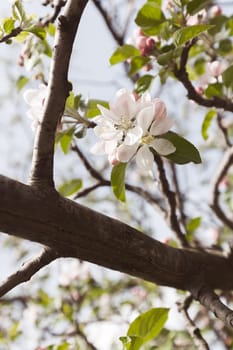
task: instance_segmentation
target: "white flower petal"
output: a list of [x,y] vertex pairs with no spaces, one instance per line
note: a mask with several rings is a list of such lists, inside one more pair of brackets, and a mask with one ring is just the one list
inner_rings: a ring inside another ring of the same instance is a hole
[[125,116],[129,117],[130,119],[134,117],[137,110],[137,105],[134,97],[132,93],[124,89],[117,91],[115,102],[114,103],[110,103],[110,108],[113,112],[116,115],[120,117]]
[[136,158],[136,162],[139,168],[143,169],[147,171],[151,170],[153,166],[154,158],[152,153],[149,149],[148,146],[144,145],[137,151]]
[[154,116],[155,120],[161,120],[165,118],[166,118],[167,114],[167,110],[165,105],[163,101],[158,98],[156,98],[152,100],[154,107]]
[[97,106],[100,111],[102,116],[113,121],[115,121],[119,119],[118,116],[117,116],[110,110],[101,105],[98,104]]
[[164,134],[165,133],[169,131],[169,130],[173,125],[174,124],[173,119],[167,117],[161,120],[155,120],[152,124],[150,129],[150,133],[155,136]]
[[119,131],[115,129],[112,125],[106,123],[104,124],[105,123],[98,125],[94,128],[94,132],[96,135],[97,136],[105,140],[110,140],[114,138],[118,139],[119,137]]
[[125,145],[129,145],[130,146],[136,143],[138,143],[143,134],[143,131],[141,127],[139,126],[137,126],[132,129],[128,130],[128,131],[125,138],[124,143]]
[[116,152],[117,142],[117,140],[115,139],[109,141],[105,141],[105,153],[107,154],[111,154]]
[[171,142],[165,139],[159,138],[157,138],[149,145],[155,149],[155,151],[161,155],[168,155],[174,152],[175,152],[176,148]]
[[143,129],[143,134],[145,134],[148,130],[154,118],[154,108],[153,104],[150,104],[150,105],[146,107],[141,109],[137,116],[137,122],[139,126]]
[[133,144],[135,145],[130,146],[123,144],[118,147],[116,155],[117,155],[117,159],[121,162],[127,162],[133,157],[137,150],[138,146],[138,144]]

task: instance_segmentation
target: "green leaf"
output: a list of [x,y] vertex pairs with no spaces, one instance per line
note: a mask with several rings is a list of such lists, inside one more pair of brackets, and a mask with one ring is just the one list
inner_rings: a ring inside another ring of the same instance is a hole
[[196,37],[200,34],[206,31],[211,28],[212,28],[212,25],[202,24],[198,25],[195,25],[182,28],[178,30],[174,33],[174,41],[177,46],[180,46],[184,44],[188,41]]
[[187,5],[187,11],[189,15],[193,15],[197,13],[201,10],[205,8],[207,8],[205,7],[213,1],[211,0],[191,0],[193,1],[189,1]]
[[125,190],[125,174],[127,163],[120,163],[112,168],[111,177],[111,184],[112,190],[114,194],[118,200],[124,202],[126,201]]
[[79,107],[81,99],[81,95],[77,95],[75,96],[73,91],[70,91],[69,95],[66,100],[66,103],[65,108],[75,109],[74,110],[76,111]]
[[26,18],[26,14],[24,10],[22,2],[19,0],[17,0],[17,2],[16,0],[12,6],[12,14],[15,19],[21,21],[19,22],[24,22],[24,21]]
[[57,133],[56,138],[56,143],[60,142],[60,145],[62,150],[64,154],[67,154],[69,150],[73,136],[75,129],[74,127],[71,128],[61,132]]
[[65,197],[70,196],[77,192],[78,192],[78,190],[82,188],[82,180],[80,179],[73,179],[69,181],[64,183],[58,188],[58,192],[63,196]]
[[165,19],[162,11],[160,6],[157,2],[153,1],[148,1],[139,11],[136,17],[135,21],[137,25],[143,28],[150,28],[155,27],[162,23]]
[[130,69],[128,74],[131,76],[135,74],[136,73],[150,61],[150,58],[143,56],[135,56],[137,57],[133,57],[130,63]]
[[57,346],[56,349],[57,350],[68,350],[70,348],[70,344],[66,342],[64,342],[64,343]]
[[201,223],[202,219],[201,217],[196,217],[192,219],[187,222],[186,227],[188,233],[191,234],[195,231],[197,230]]
[[113,65],[124,61],[128,59],[129,58],[140,55],[140,51],[132,45],[130,45],[126,44],[118,48],[117,49],[112,55],[110,58],[110,64]]
[[149,89],[152,82],[154,78],[154,76],[148,74],[143,76],[138,79],[135,85],[135,90],[139,95],[143,93]]
[[176,147],[176,151],[173,153],[169,155],[165,156],[165,157],[178,164],[186,164],[192,162],[197,164],[201,163],[201,158],[199,152],[195,146],[187,140],[174,132],[170,131],[162,136],[163,139],[164,138],[168,140]]
[[127,350],[136,350],[140,349],[142,345],[156,337],[157,337],[160,332],[164,326],[165,322],[167,321],[169,309],[165,308],[153,308],[148,311],[138,316],[130,325],[127,333],[127,337],[121,337],[121,341],[122,341]]
[[17,337],[21,335],[22,331],[19,330],[19,327],[20,323],[19,322],[15,322],[10,328],[8,332],[8,335],[11,341],[14,341]]
[[228,87],[230,87],[230,85],[233,89],[233,65],[232,65],[226,69],[222,74],[223,83]]
[[46,32],[44,28],[40,27],[33,26],[35,27],[28,28],[24,28],[24,31],[29,32],[33,34],[42,40],[44,40],[46,37]]
[[17,81],[16,84],[18,92],[22,90],[25,85],[29,82],[29,78],[28,78],[24,76],[20,76]]
[[210,126],[213,119],[217,114],[218,113],[214,110],[210,110],[206,113],[202,126],[202,136],[204,140],[207,140],[208,138],[208,131]]
[[101,100],[93,99],[91,99],[88,101],[87,108],[85,116],[88,118],[92,118],[98,115],[100,115],[100,111],[97,105],[101,105],[105,107],[105,108],[109,108],[109,106],[108,102]]
[[46,25],[46,28],[45,28],[48,34],[53,37],[55,36],[56,28],[56,27],[53,23],[49,23],[47,27]]
[[44,290],[40,289],[39,288],[38,295],[38,296],[40,300],[40,304],[41,304],[45,307],[47,307],[53,303],[53,298],[50,297]]
[[4,18],[2,21],[2,25],[5,32],[7,34],[11,33],[14,28],[15,20],[12,18]]
[[214,84],[209,84],[207,88],[204,92],[206,96],[206,97],[211,98],[215,96],[222,96],[223,92],[222,93],[223,89],[223,84],[221,83],[212,83]]

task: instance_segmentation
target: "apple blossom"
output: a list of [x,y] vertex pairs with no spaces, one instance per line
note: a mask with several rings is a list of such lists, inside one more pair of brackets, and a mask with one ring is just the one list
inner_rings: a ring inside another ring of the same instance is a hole
[[27,115],[31,120],[32,118],[32,126],[33,130],[35,130],[41,120],[43,113],[43,106],[47,93],[47,86],[43,84],[40,84],[38,89],[29,89],[24,92],[23,97],[25,101],[30,107],[31,108],[27,111]]
[[209,62],[208,61],[206,66],[207,70],[207,71],[211,76],[216,77],[220,76],[226,68],[226,65],[222,62],[215,60],[216,61]]
[[134,94],[124,89],[118,91],[114,103],[110,103],[110,110],[107,109],[102,106],[98,106],[101,114],[96,120],[97,125],[94,129],[95,134],[101,139],[91,149],[92,154],[101,155],[107,154],[110,162],[115,165],[119,162],[129,162],[136,154],[136,162],[139,167],[145,170],[151,170],[154,158],[151,149],[161,155],[167,155],[173,153],[176,149],[171,142],[158,136],[165,134],[172,127],[173,121],[167,115],[165,104],[159,99],[151,99],[150,95],[147,93],[136,99]]

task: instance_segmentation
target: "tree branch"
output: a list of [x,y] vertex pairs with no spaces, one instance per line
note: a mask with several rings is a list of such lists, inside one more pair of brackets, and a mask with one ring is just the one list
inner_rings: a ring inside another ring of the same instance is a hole
[[44,188],[44,184],[53,188],[53,170],[54,142],[57,125],[63,113],[66,99],[69,93],[70,85],[67,78],[69,65],[73,44],[78,26],[83,12],[88,0],[68,0],[65,6],[63,16],[59,16],[59,23],[55,38],[53,58],[50,70],[48,88],[48,95],[45,101],[43,117],[41,123],[37,128],[36,132],[31,173],[31,184],[37,186]]
[[232,270],[232,261],[226,257],[212,253],[203,252],[186,249],[177,249],[163,244],[127,225],[62,197],[55,190],[49,196],[38,188],[25,185],[1,175],[0,180],[0,231],[48,246],[57,252],[57,257],[73,257],[78,258],[150,281],[159,285],[164,285],[184,290],[190,290],[193,285],[198,286],[205,284],[212,289],[218,288],[225,290],[233,289]]
[[212,197],[210,205],[212,209],[220,220],[231,229],[233,230],[233,220],[228,217],[224,212],[221,207],[219,201],[219,186],[222,180],[225,176],[232,165],[233,163],[233,146],[226,151],[221,163],[220,164],[217,169],[215,177],[213,181],[212,190]]
[[220,301],[220,299],[217,294],[214,293],[212,289],[205,285],[201,286],[203,287],[194,288],[192,291],[193,296],[204,306],[215,314],[215,316],[222,320],[223,322],[231,328],[233,328],[233,311],[230,309]]
[[200,350],[209,350],[209,346],[205,340],[202,336],[199,328],[198,328],[190,317],[188,313],[188,309],[193,299],[192,295],[188,295],[183,302],[179,302],[177,303],[179,312],[182,314],[186,322],[187,329],[189,333],[193,339],[195,346]]
[[18,285],[29,280],[32,276],[42,268],[57,258],[57,256],[56,252],[52,249],[48,247],[45,247],[42,251],[37,257],[30,260],[22,265],[20,269],[11,275],[4,281],[3,280],[0,284],[0,297],[1,297]]

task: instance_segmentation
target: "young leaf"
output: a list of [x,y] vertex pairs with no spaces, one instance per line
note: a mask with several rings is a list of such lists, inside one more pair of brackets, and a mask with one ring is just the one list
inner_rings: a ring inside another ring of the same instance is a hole
[[46,32],[44,28],[40,27],[37,27],[36,26],[29,28],[25,28],[24,31],[29,32],[33,34],[42,40],[44,40],[46,37]]
[[202,126],[202,136],[204,140],[207,140],[208,138],[208,131],[212,121],[215,116],[216,116],[217,112],[215,110],[211,110],[207,112],[204,119]]
[[140,349],[142,345],[156,337],[157,337],[160,332],[164,326],[165,322],[167,321],[169,309],[165,308],[153,308],[148,311],[138,316],[130,325],[127,333],[127,337],[121,337],[121,340],[127,350],[136,350]]
[[56,136],[56,143],[60,142],[60,145],[62,150],[64,154],[67,154],[69,150],[70,146],[73,136],[75,129],[74,127],[73,127],[69,129],[59,133]]
[[148,90],[154,78],[154,76],[148,74],[143,76],[138,79],[135,85],[135,90],[139,95],[143,93]]
[[2,21],[2,25],[5,32],[7,34],[11,33],[14,28],[15,20],[12,18],[4,18]]
[[166,156],[169,159],[175,163],[180,164],[186,164],[190,162],[193,162],[197,164],[201,163],[201,158],[199,152],[195,146],[187,140],[174,132],[170,131],[163,135],[162,134],[162,138],[164,138],[168,140],[176,147],[176,151],[173,153]]
[[196,217],[192,219],[187,222],[186,226],[187,232],[191,234],[192,233],[197,230],[198,227],[200,226],[202,219],[201,217]]
[[108,102],[101,100],[97,100],[91,99],[88,101],[87,108],[85,116],[88,118],[92,118],[98,115],[100,115],[100,110],[99,110],[97,105],[101,105],[105,107],[105,108],[109,108],[109,106]]
[[212,25],[202,24],[198,25],[195,25],[182,28],[178,30],[174,33],[174,41],[177,46],[181,46],[187,42],[188,41],[196,37],[200,34],[206,31],[211,28],[212,28]]
[[193,0],[189,2],[188,1],[187,7],[187,11],[189,15],[193,15],[197,13],[204,8],[206,8],[206,6],[213,0]]
[[63,196],[65,197],[70,196],[75,193],[80,189],[82,188],[82,180],[80,179],[73,179],[69,181],[64,183],[58,188],[58,192]]
[[158,3],[154,1],[148,1],[139,11],[136,17],[135,21],[138,26],[148,28],[155,27],[162,23],[164,20],[164,16]]
[[16,84],[18,92],[21,91],[24,86],[28,83],[29,80],[30,79],[24,76],[20,76],[17,81]]
[[233,89],[233,65],[229,66],[222,74],[223,81],[224,85],[227,85],[225,86],[229,87],[231,86]]
[[204,92],[206,96],[206,97],[211,98],[215,96],[222,96],[223,92],[223,84],[221,83],[212,83],[214,84],[209,84],[207,88]]
[[113,65],[118,63],[123,62],[129,58],[140,55],[140,51],[132,45],[130,45],[126,44],[118,48],[117,49],[112,55],[110,58],[110,64]]
[[111,184],[112,190],[114,194],[118,200],[124,202],[126,201],[125,190],[125,174],[127,163],[120,163],[112,168],[111,177]]
[[138,71],[150,61],[150,58],[142,56],[135,56],[137,57],[133,57],[130,63],[130,69],[128,74],[131,76],[138,72]]

